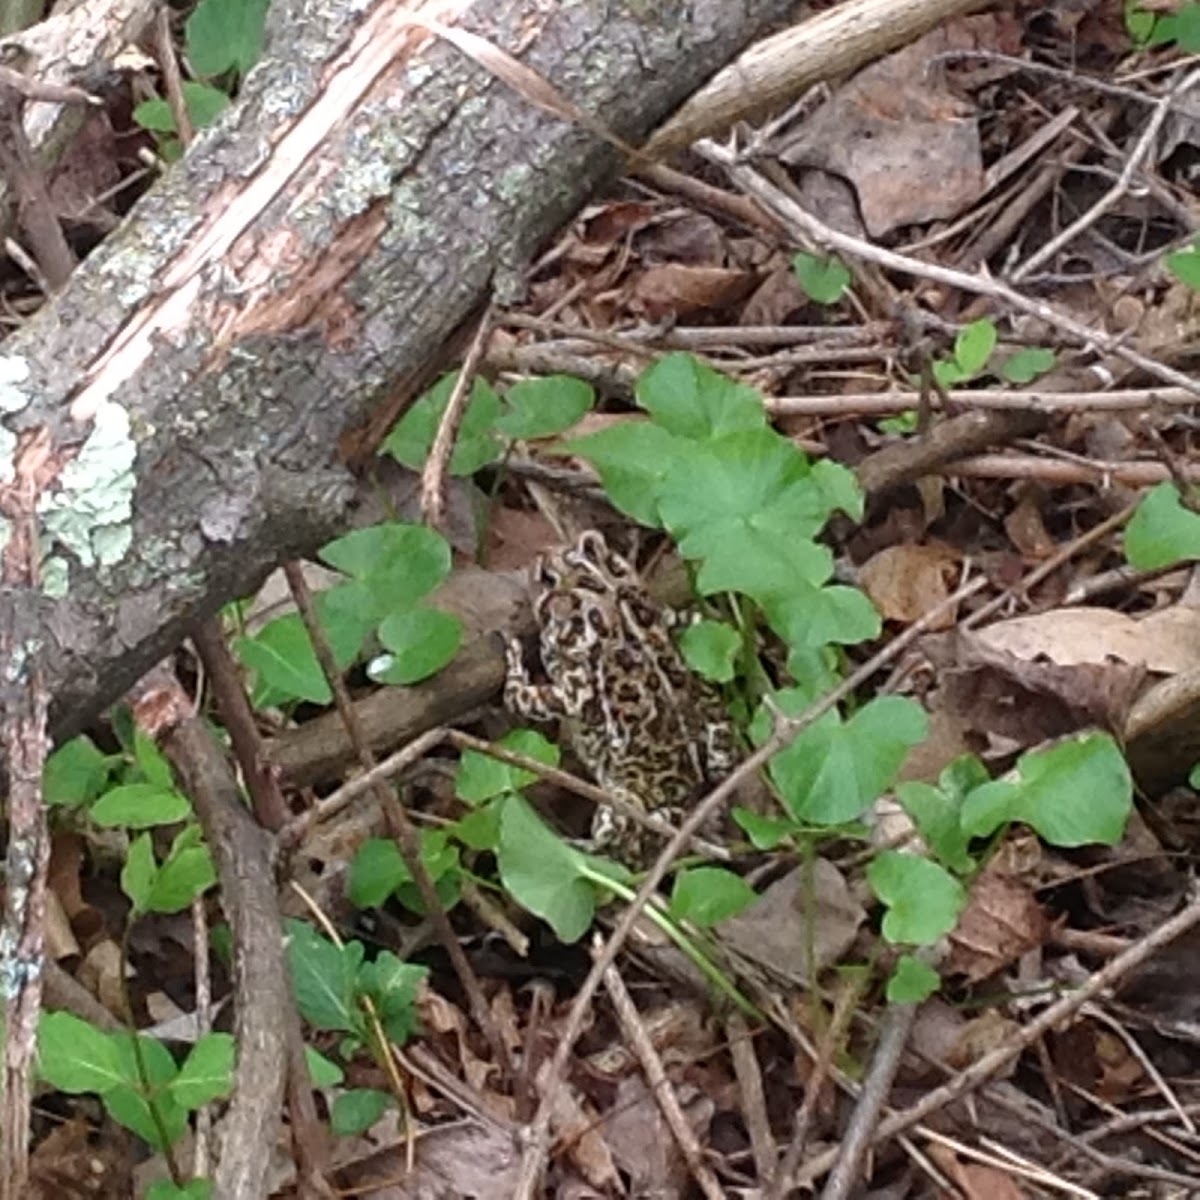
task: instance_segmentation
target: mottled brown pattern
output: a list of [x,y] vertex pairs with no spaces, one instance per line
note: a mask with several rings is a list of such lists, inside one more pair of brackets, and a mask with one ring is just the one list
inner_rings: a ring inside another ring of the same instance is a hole
[[[559,720],[576,755],[601,786],[642,811],[676,814],[706,785],[718,780],[732,768],[736,753],[732,728],[715,689],[687,668],[669,632],[679,619],[647,593],[631,564],[609,548],[600,532],[587,531],[571,546],[539,558],[531,574],[544,684],[532,681],[519,642],[509,641],[505,703],[516,714],[541,721]],[[607,807],[598,808],[592,829],[594,845],[636,866],[645,860],[644,831]]]

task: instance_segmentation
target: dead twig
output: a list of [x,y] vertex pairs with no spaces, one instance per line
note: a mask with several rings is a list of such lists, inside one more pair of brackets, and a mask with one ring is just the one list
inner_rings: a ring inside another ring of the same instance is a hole
[[[704,1161],[703,1151],[680,1106],[661,1059],[624,983],[614,965],[604,971],[604,983],[623,1033],[640,1065],[649,1088],[656,1101],[697,1185],[708,1200],[721,1200],[725,1194],[715,1176]],[[601,950],[604,941],[596,934],[593,945],[594,958]]]
[[470,399],[476,374],[492,329],[493,309],[489,306],[481,316],[474,336],[459,370],[422,473],[420,498],[421,510],[427,523],[435,529],[443,530],[445,526],[446,480],[458,430]]
[[1061,249],[1093,225],[1126,194],[1151,149],[1175,101],[1195,86],[1200,79],[1200,71],[1194,71],[1176,82],[1156,103],[1150,117],[1130,154],[1115,184],[1094,204],[1076,220],[1037,250],[1011,272],[1012,282],[1018,282],[1054,256]]

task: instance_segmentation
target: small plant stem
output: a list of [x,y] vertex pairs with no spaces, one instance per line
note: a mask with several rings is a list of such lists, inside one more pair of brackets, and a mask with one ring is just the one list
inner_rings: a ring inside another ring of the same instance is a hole
[[[643,914],[663,932],[717,990],[728,999],[745,1015],[757,1021],[766,1021],[766,1017],[736,987],[705,953],[654,901],[646,905]],[[629,903],[635,900],[634,890],[584,866],[579,873],[599,888],[611,891]]]
[[151,1081],[139,1033],[132,1025],[132,1005],[128,987],[128,953],[129,941],[134,924],[141,914],[135,908],[130,911],[120,942],[118,985],[120,990],[122,1006],[127,1019],[131,1021],[129,1033],[136,1068],[146,1106],[159,1137],[160,1149],[165,1158],[172,1181],[177,1188],[183,1188],[184,1177],[175,1157],[168,1132],[155,1099],[153,1082]]

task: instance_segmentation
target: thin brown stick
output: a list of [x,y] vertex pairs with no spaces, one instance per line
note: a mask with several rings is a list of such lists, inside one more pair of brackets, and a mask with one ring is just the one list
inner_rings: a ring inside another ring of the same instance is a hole
[[192,640],[207,672],[223,725],[228,733],[248,791],[258,823],[268,830],[278,831],[286,824],[290,814],[276,774],[265,761],[263,740],[255,723],[254,716],[237,668],[218,620],[215,616],[199,624],[193,631]]
[[[642,1069],[648,1086],[653,1095],[698,1187],[708,1200],[723,1200],[724,1194],[715,1176],[704,1161],[703,1150],[683,1112],[656,1048],[619,973],[613,965],[604,971],[604,983],[623,1033]],[[597,934],[593,948],[593,956],[598,953],[604,942]]]
[[548,1158],[550,1122],[569,1060],[605,971],[614,962],[644,908],[675,859],[695,832],[717,813],[738,787],[804,730],[901,654],[948,612],[986,584],[982,576],[942,601],[796,718],[780,717],[771,736],[719,785],[695,806],[646,874],[632,902],[624,909],[605,947],[577,992],[544,1080],[538,1109],[526,1132],[520,1173],[513,1194],[514,1200],[533,1200]]
[[[473,1019],[488,1041],[496,1062],[507,1076],[512,1077],[513,1066],[508,1047],[493,1017],[480,984],[459,942],[421,856],[417,831],[406,811],[391,789],[381,782],[373,784],[373,791],[418,890],[432,926],[448,956],[467,997]],[[302,619],[312,641],[315,654],[333,694],[335,704],[363,768],[371,771],[377,764],[317,616],[312,597],[299,563],[292,561],[283,567]]]
[[487,344],[492,326],[493,310],[490,305],[482,315],[453,387],[441,419],[421,477],[421,510],[430,527],[441,530],[445,528],[446,496],[446,480],[458,430],[470,399],[477,370]]
[[171,9],[166,3],[162,3],[156,15],[155,26],[155,46],[162,75],[168,103],[175,125],[176,133],[181,144],[186,148],[194,139],[194,131],[184,96],[181,75],[176,55],[170,27]]
[[[1070,392],[1053,392],[1027,388],[1019,390],[956,389],[949,394],[956,408],[1023,410],[1047,413],[1086,411],[1142,411],[1160,405],[1170,408],[1189,407],[1196,404],[1196,394],[1181,388],[1166,387]],[[888,416],[916,408],[920,399],[917,392],[889,391],[769,397],[764,401],[767,411],[776,416],[807,416],[844,418],[854,416]],[[931,407],[941,408],[940,397],[930,395]]]
[[1176,82],[1155,104],[1152,113],[1112,188],[1076,220],[1039,248],[1012,271],[1010,276],[1013,282],[1018,282],[1050,259],[1084,231],[1092,226],[1126,194],[1150,151],[1165,120],[1177,99],[1191,89],[1200,78],[1200,72],[1193,72]]
[[917,1012],[917,1004],[898,1004],[889,1007],[885,1015],[868,1076],[864,1082],[851,1120],[838,1148],[836,1162],[821,1195],[821,1200],[847,1200],[859,1183],[863,1160],[871,1144],[879,1113],[886,1102]]
[[761,1073],[751,1033],[742,1014],[734,1012],[725,1020],[725,1028],[741,1102],[742,1117],[750,1138],[751,1148],[758,1180],[766,1182],[774,1176],[777,1162],[777,1149],[771,1131]]

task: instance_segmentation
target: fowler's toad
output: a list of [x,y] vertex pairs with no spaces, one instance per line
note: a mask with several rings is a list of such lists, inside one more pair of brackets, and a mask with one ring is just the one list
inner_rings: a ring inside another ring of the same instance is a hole
[[[676,813],[707,784],[718,780],[732,768],[737,753],[732,728],[715,689],[687,668],[669,632],[679,618],[649,595],[629,561],[610,549],[599,531],[585,531],[573,545],[540,557],[531,573],[541,663],[547,682],[534,683],[517,640],[508,641],[505,703],[514,713],[537,720],[561,720],[574,753],[602,787],[643,812]],[[641,830],[609,808],[598,808],[592,827],[593,843],[634,864],[645,857]]]

